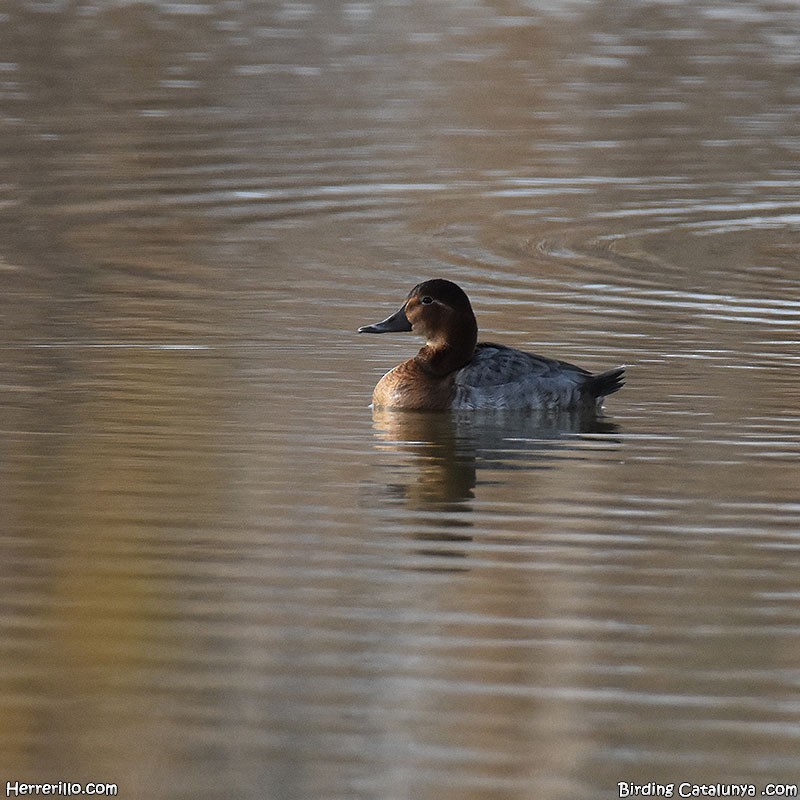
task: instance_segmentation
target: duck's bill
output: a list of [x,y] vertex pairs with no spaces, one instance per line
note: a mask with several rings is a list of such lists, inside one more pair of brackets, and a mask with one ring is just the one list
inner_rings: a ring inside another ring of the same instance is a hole
[[405,306],[402,306],[398,311],[383,321],[370,325],[360,327],[357,332],[366,333],[406,332],[413,330],[407,317],[405,311]]

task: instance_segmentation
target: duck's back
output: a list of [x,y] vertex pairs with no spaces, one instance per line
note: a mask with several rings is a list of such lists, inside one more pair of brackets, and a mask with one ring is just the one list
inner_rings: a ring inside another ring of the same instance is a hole
[[482,343],[477,346],[473,359],[455,374],[452,409],[565,409],[595,406],[604,396],[621,388],[624,370],[620,368],[596,375],[569,363],[540,356],[497,344]]

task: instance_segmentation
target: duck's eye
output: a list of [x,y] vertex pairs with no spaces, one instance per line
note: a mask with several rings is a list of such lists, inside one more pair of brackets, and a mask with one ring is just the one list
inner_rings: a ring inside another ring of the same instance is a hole
[[423,304],[428,305],[433,303],[433,298],[430,296],[426,296],[421,297],[420,302]]

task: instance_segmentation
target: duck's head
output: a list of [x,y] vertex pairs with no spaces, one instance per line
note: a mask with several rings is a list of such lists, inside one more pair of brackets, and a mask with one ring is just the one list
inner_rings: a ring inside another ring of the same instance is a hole
[[412,289],[400,309],[382,322],[361,327],[357,331],[364,333],[378,333],[412,331],[425,337],[427,345],[435,348],[450,347],[467,350],[471,355],[477,341],[477,323],[468,297],[458,285],[446,279],[431,279],[419,284]]

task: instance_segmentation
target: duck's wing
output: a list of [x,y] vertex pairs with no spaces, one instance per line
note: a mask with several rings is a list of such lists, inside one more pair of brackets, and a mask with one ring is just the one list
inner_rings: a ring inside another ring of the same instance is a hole
[[456,382],[468,386],[495,386],[524,381],[531,381],[564,378],[579,383],[583,382],[592,374],[581,368],[565,362],[537,355],[506,346],[490,343],[482,343],[477,346],[473,360],[457,374]]
[[622,370],[615,370],[595,376],[586,370],[569,363],[540,356],[493,343],[482,343],[477,346],[473,360],[454,375],[455,395],[453,407],[468,408],[564,409],[590,404],[621,387]]

